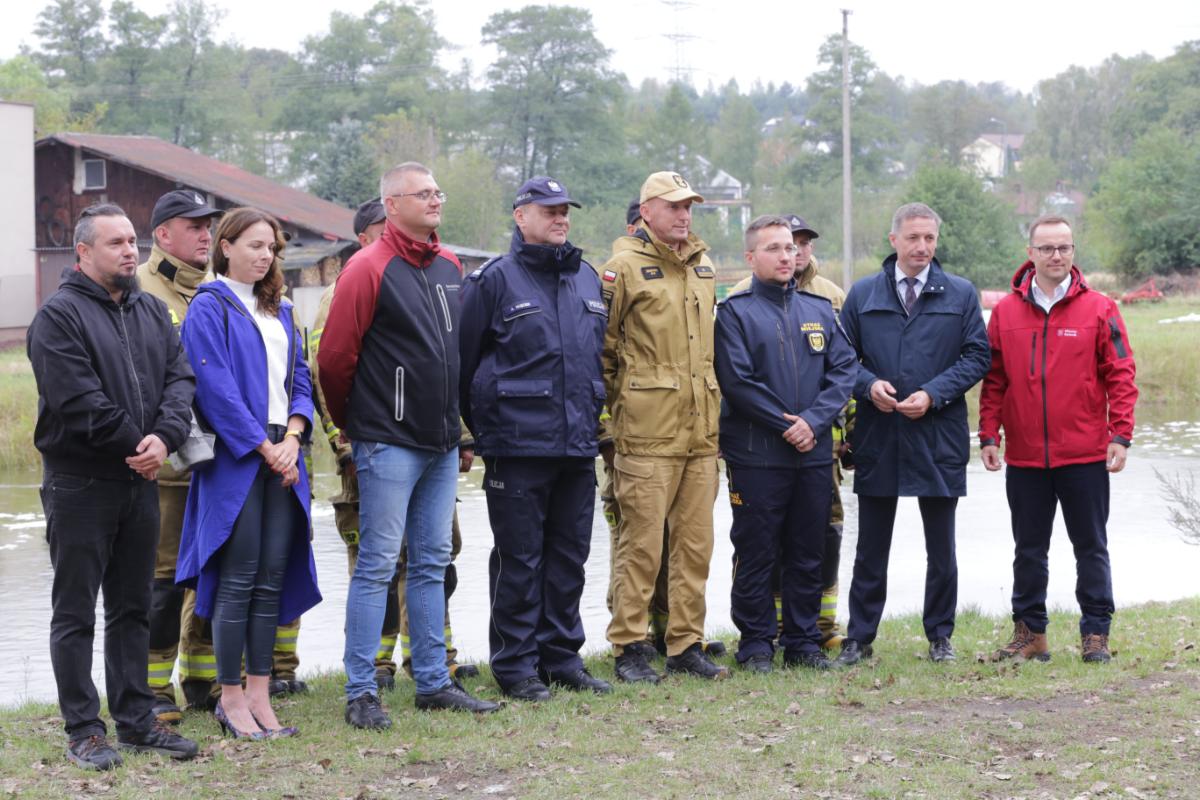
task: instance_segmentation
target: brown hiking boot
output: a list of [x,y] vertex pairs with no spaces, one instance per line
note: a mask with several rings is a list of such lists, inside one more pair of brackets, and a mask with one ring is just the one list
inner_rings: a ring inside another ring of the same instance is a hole
[[1108,645],[1108,634],[1082,634],[1082,661],[1090,663],[1104,663],[1110,661],[1111,655]]
[[991,661],[1000,661],[1012,658],[1019,658],[1025,660],[1049,661],[1051,657],[1048,648],[1046,633],[1035,633],[1022,621],[1017,621],[1014,626],[1012,637],[1009,643],[994,652],[991,657]]

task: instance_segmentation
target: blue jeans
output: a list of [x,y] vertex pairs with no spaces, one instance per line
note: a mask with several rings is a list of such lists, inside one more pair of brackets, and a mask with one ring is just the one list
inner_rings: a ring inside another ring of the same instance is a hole
[[456,449],[443,454],[380,443],[355,441],[352,445],[360,492],[360,537],[357,564],[350,582],[346,610],[344,666],[347,675],[346,692],[348,700],[377,691],[375,680],[375,658],[383,625],[388,587],[393,575],[402,544],[407,540],[407,576],[406,595],[413,673],[418,693],[429,694],[444,688],[451,681],[445,662],[444,624],[445,614],[444,579],[451,555],[451,527],[456,494],[458,457]]

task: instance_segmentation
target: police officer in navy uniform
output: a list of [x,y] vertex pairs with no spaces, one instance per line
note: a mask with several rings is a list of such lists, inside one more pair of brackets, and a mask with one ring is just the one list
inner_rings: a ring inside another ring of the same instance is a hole
[[854,351],[838,325],[829,299],[795,291],[795,246],[787,218],[768,215],[754,219],[745,232],[745,257],[753,273],[750,287],[727,298],[718,308],[715,330],[715,368],[721,391],[720,445],[726,461],[733,518],[731,537],[736,555],[730,613],[741,634],[736,661],[748,671],[771,672],[777,627],[771,577],[778,558],[782,571],[782,631],[778,641],[784,649],[784,665],[826,669],[832,665],[822,650],[818,623],[823,585],[821,570],[833,490],[832,457],[832,426],[850,395],[858,369]]
[[549,683],[577,691],[610,692],[610,685],[589,675],[578,653],[585,640],[579,609],[590,543],[595,497],[594,463],[598,454],[597,423],[605,399],[600,358],[608,318],[597,274],[568,240],[570,206],[578,207],[561,184],[549,177],[534,177],[520,187],[514,205],[515,228],[509,253],[484,265],[464,282],[460,336],[462,413],[485,464],[484,486],[494,542],[489,564],[492,617],[489,634],[492,672],[504,694],[517,700],[536,701],[550,699]]

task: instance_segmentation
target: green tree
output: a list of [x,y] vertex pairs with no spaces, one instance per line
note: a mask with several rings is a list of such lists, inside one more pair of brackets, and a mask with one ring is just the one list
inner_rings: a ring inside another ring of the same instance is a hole
[[100,0],[53,0],[39,13],[33,32],[41,40],[41,48],[34,56],[55,82],[60,81],[74,87],[86,86],[95,80],[97,63],[106,50],[107,44],[103,29],[105,13]]
[[745,183],[752,180],[754,167],[761,141],[761,117],[750,98],[739,93],[736,82],[731,80],[722,91],[722,101],[716,125],[711,134],[711,157],[714,164]]
[[175,0],[168,12],[168,23],[163,48],[171,55],[166,60],[169,91],[160,95],[159,103],[165,112],[169,138],[173,143],[190,147],[203,146],[212,134],[211,113],[220,111],[222,106],[206,102],[203,89],[214,84],[217,76],[228,63],[225,59],[212,58],[216,45],[213,37],[224,12],[203,0]]
[[93,90],[108,97],[110,106],[104,129],[119,133],[140,133],[146,130],[151,120],[146,117],[154,112],[145,108],[146,85],[156,80],[160,85],[165,77],[160,48],[167,26],[167,18],[163,16],[151,16],[140,10],[130,0],[114,0],[109,12],[109,24],[112,40],[109,50],[99,63],[100,85]]
[[1129,156],[1113,160],[1100,179],[1100,188],[1085,210],[1085,244],[1093,250],[1104,267],[1132,275],[1193,269],[1200,264],[1200,140],[1186,138],[1176,130],[1158,129],[1139,139]]
[[[969,279],[980,288],[1004,286],[1023,256],[1020,232],[1013,210],[995,195],[984,190],[976,177],[960,169],[946,165],[929,165],[919,168],[905,188],[900,202],[922,202],[934,209],[942,218],[936,257],[949,271]],[[885,245],[884,252],[890,252],[890,245]]]
[[962,80],[941,82],[932,86],[916,88],[911,95],[911,126],[922,142],[925,157],[955,166],[963,162],[963,148],[975,140],[990,118],[990,110],[974,88]]
[[35,108],[35,135],[39,137],[62,131],[92,131],[104,115],[106,107],[101,104],[82,114],[72,112],[69,90],[65,87],[54,88],[50,86],[42,69],[29,56],[18,56],[0,63],[0,98],[13,102],[32,104]]
[[604,118],[620,85],[607,66],[610,53],[596,36],[590,12],[579,8],[558,6],[528,6],[516,11],[502,11],[492,15],[482,29],[482,43],[496,46],[499,55],[488,69],[490,109],[495,130],[495,153],[498,164],[511,166],[521,181],[538,173],[555,173],[561,160],[566,160],[591,139],[588,126],[605,126]]
[[697,156],[702,155],[704,128],[696,116],[692,101],[683,85],[672,81],[661,101],[644,113],[636,114],[639,120],[634,129],[633,137],[639,156],[646,171],[672,170],[679,173],[698,183],[703,179],[699,173]]
[[449,157],[438,158],[430,164],[439,185],[448,194],[439,235],[446,242],[480,249],[495,250],[507,250],[512,227],[511,211],[511,198],[496,177],[496,165],[481,148],[469,147]]
[[329,126],[329,134],[314,163],[314,174],[311,191],[319,197],[351,208],[372,197],[377,196],[380,171],[365,137],[365,125],[360,121],[347,118]]

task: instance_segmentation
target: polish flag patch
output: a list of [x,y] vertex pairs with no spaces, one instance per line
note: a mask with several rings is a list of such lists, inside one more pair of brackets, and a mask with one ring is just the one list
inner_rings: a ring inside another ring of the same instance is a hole
[[610,270],[605,270],[602,277],[603,280],[609,282],[614,282],[617,277],[617,272]]

